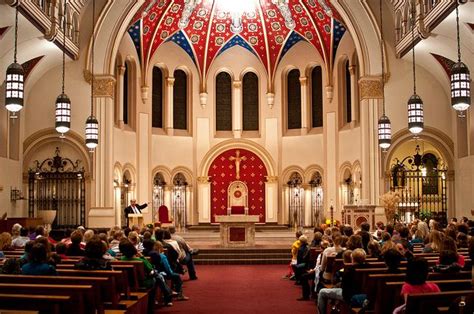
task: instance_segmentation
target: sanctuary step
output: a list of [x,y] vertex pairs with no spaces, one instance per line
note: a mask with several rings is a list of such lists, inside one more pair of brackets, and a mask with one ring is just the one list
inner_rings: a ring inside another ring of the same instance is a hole
[[201,249],[198,255],[193,257],[195,264],[213,265],[226,264],[248,265],[263,264],[288,264],[291,258],[290,249],[274,248],[244,248],[240,249],[232,248],[228,249],[222,248],[217,248],[213,249]]
[[[262,225],[256,224],[255,227],[256,232],[275,231],[279,231],[283,232],[287,231],[291,231],[292,229],[285,225],[272,224],[268,224]],[[217,223],[216,225],[210,224],[205,224],[201,225],[189,226],[187,227],[188,231],[210,231],[219,232],[219,226]]]

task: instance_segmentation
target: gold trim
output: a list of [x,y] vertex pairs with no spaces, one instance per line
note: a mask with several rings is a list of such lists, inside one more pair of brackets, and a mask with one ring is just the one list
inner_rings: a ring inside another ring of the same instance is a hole
[[199,176],[201,177],[197,177],[197,182],[200,184],[205,184],[210,182],[209,179],[211,177],[205,176]]
[[277,183],[278,181],[278,176],[266,176],[267,181],[265,182],[270,183]]
[[[115,94],[114,89],[116,81],[115,77],[109,76],[102,76],[96,75],[94,78],[94,84],[93,97],[107,97],[114,98]],[[83,75],[86,82],[90,84],[92,76],[91,72],[87,70],[84,70]]]
[[382,84],[380,77],[364,77],[366,78],[362,78],[358,81],[359,85],[360,95],[361,99],[379,99],[383,97]]

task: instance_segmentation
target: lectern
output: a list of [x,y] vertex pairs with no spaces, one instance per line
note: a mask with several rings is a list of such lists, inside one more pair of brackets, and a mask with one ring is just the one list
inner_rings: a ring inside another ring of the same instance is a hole
[[128,214],[129,224],[129,226],[136,225],[137,225],[141,228],[143,225],[143,215],[141,214]]

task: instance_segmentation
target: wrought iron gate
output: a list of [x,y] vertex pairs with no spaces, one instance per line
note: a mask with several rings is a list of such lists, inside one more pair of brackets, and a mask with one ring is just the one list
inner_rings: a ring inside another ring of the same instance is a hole
[[41,162],[35,160],[35,168],[30,169],[28,175],[28,211],[29,217],[37,216],[39,210],[56,210],[56,218],[53,224],[54,228],[72,228],[85,224],[85,184],[84,171],[83,167],[79,167],[80,160],[74,162],[70,159],[61,157],[59,148],[56,148],[54,157],[48,158]]
[[397,159],[391,168],[390,177],[390,186],[391,190],[399,193],[401,200],[398,205],[400,219],[409,221],[414,218],[418,218],[424,215],[428,215],[440,219],[444,219],[448,210],[447,205],[447,169],[434,154],[428,153],[421,155],[419,146],[417,146],[415,155],[406,157],[401,161]]

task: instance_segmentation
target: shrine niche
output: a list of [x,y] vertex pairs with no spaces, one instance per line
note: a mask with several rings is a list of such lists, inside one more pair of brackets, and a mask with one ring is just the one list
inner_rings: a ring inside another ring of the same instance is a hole
[[208,172],[211,188],[211,223],[216,223],[215,216],[221,215],[234,214],[231,209],[235,210],[235,214],[258,215],[260,224],[265,222],[265,183],[267,174],[267,170],[262,159],[250,150],[240,148],[238,149],[230,149],[222,153],[215,157],[210,166]]

